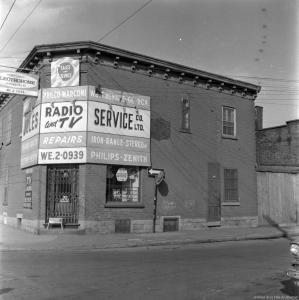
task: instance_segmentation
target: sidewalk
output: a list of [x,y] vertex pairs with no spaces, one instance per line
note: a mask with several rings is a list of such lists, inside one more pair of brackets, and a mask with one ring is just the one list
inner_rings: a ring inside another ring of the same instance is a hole
[[193,244],[232,241],[281,238],[287,236],[299,236],[299,227],[286,227],[281,229],[274,227],[240,228],[210,228],[198,230],[174,232],[134,234],[99,234],[95,233],[79,234],[68,234],[57,232],[53,234],[36,235],[16,229],[7,225],[0,224],[0,251],[19,250],[41,251],[52,250],[62,250],[67,251],[72,250],[76,251],[117,248],[140,247]]

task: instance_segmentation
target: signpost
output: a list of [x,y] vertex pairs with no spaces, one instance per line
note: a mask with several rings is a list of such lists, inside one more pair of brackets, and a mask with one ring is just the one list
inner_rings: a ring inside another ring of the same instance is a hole
[[156,231],[156,227],[157,209],[157,187],[162,183],[165,178],[165,173],[164,169],[155,169],[151,168],[147,170],[150,177],[154,177],[155,181],[155,185],[154,200],[153,219],[153,233],[157,232]]

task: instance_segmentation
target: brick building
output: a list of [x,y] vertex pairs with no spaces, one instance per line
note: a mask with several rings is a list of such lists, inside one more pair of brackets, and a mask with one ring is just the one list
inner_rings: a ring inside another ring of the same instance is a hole
[[257,149],[257,162],[258,166],[257,171],[259,214],[259,224],[266,224],[273,222],[286,225],[291,224],[297,224],[299,221],[299,208],[298,204],[299,190],[299,120],[287,121],[285,125],[268,128],[259,128],[256,133]]
[[[103,232],[149,232],[153,230],[153,211],[156,211],[156,231],[195,229],[211,226],[256,226],[258,216],[256,195],[255,114],[254,101],[260,88],[254,85],[146,56],[92,42],[75,42],[35,46],[20,66],[20,70],[38,75],[40,87],[38,97],[26,97],[19,95],[3,95],[0,109],[2,146],[0,152],[0,214],[2,222],[37,232],[55,217],[62,217],[65,227]],[[160,173],[164,169],[165,177],[157,187],[152,172]],[[156,185],[158,201],[154,201]]]
[[294,171],[299,170],[299,120],[286,121],[286,125],[279,126],[268,128],[261,129],[257,131],[257,159],[259,165],[269,169],[278,169],[282,170],[284,169],[289,171],[294,170]]

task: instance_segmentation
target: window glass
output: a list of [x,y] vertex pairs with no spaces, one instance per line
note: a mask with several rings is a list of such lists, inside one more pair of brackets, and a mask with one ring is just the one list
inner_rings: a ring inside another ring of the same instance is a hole
[[140,168],[135,166],[127,166],[111,165],[107,165],[106,192],[106,202],[112,202],[135,203],[140,202],[139,192],[140,186]]
[[239,201],[238,196],[238,173],[237,169],[224,169],[224,201],[232,202],[233,201]]
[[225,135],[232,136],[236,136],[236,130],[235,113],[235,109],[230,107],[223,107],[223,115],[222,120],[223,124],[223,134]]

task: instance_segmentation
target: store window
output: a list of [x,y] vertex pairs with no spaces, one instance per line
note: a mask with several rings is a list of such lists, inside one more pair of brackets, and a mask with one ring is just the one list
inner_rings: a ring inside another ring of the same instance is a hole
[[184,97],[183,99],[182,97],[182,119],[181,130],[186,132],[190,132],[191,128],[190,127],[190,100],[188,98]]
[[231,137],[235,137],[236,135],[236,110],[235,108],[223,106],[222,115],[222,130],[223,136]]
[[107,165],[106,192],[106,202],[113,203],[140,203],[140,168],[135,166]]
[[224,169],[224,201],[227,202],[237,202],[239,201],[238,192],[238,170],[236,169]]

